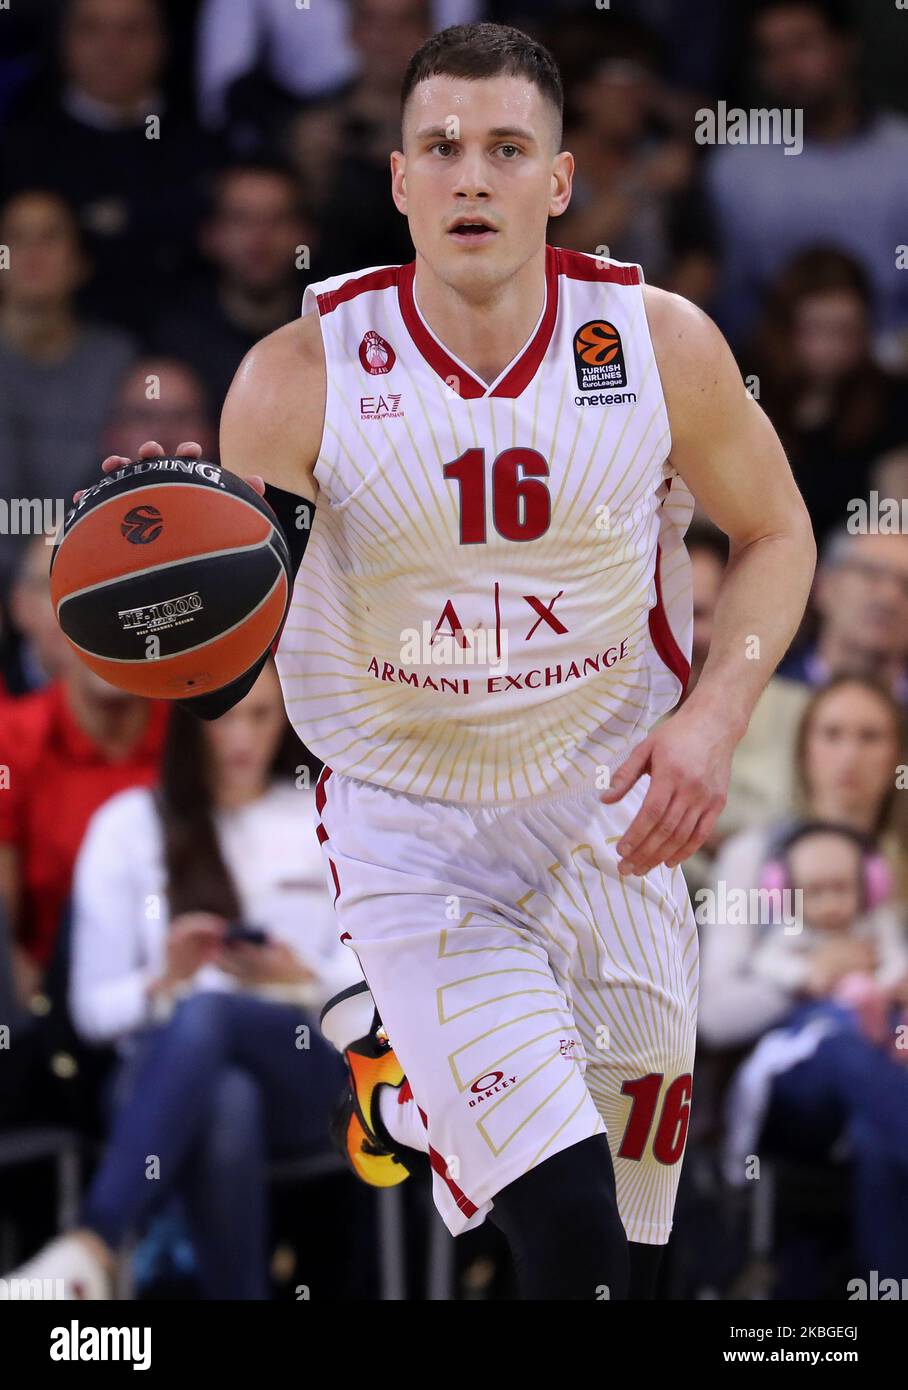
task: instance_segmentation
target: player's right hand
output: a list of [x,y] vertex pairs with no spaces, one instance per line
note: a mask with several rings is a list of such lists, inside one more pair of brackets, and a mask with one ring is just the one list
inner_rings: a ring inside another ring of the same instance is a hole
[[[162,456],[167,452],[157,441],[147,441],[139,449],[137,458],[142,459]],[[176,456],[198,459],[202,454],[202,447],[198,442],[189,441],[180,444],[176,451]],[[129,464],[132,460],[124,456],[111,455],[104,459],[101,465],[102,472],[108,473]],[[265,487],[264,480],[258,475],[247,475],[244,480],[259,494],[263,496]],[[77,502],[87,489],[81,489],[73,494],[73,501]]]

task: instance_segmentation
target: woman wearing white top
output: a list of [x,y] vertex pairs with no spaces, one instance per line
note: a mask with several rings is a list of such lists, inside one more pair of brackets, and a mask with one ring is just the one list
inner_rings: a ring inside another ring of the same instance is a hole
[[114,1042],[122,1056],[111,1095],[115,1114],[107,1148],[84,1202],[80,1230],[55,1241],[20,1273],[33,1277],[56,1277],[90,1297],[105,1297],[117,1246],[165,1199],[179,1193],[186,1207],[204,1294],[210,1298],[267,1298],[267,1162],[272,1155],[302,1153],[326,1147],[329,1116],[344,1083],[343,1065],[317,1030],[318,1009],[333,994],[361,978],[354,955],[339,943],[315,830],[313,781],[299,764],[290,778],[279,773],[301,753],[286,721],[279,682],[271,660],[247,697],[219,720],[208,724],[175,707],[157,789],[131,789],[112,798],[92,817],[81,848],[74,877],[71,1007],[76,1027],[89,1040]]

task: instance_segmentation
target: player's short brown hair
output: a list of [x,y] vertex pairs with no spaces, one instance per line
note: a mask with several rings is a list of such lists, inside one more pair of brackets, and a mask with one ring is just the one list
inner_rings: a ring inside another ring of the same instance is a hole
[[551,52],[543,45],[524,32],[511,26],[487,22],[479,22],[448,27],[431,36],[413,55],[408,65],[401,88],[401,113],[402,117],[409,97],[418,83],[432,76],[443,75],[478,80],[503,75],[524,77],[536,85],[544,97],[556,110],[557,151],[562,148],[564,93],[558,66]]

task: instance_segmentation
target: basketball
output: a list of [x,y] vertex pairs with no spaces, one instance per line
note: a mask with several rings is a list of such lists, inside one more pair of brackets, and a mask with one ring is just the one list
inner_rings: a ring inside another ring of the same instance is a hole
[[84,663],[117,688],[145,697],[180,699],[219,690],[251,668],[272,643],[283,622],[293,586],[287,541],[270,506],[242,479],[209,461],[172,457],[142,459],[111,473],[87,490],[67,514],[52,551],[50,573],[52,602],[61,629]]

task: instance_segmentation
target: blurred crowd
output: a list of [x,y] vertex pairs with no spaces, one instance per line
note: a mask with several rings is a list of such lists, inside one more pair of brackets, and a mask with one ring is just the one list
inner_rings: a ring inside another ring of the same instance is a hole
[[[77,661],[54,621],[48,586],[49,543],[74,490],[92,480],[105,453],[132,455],[151,437],[171,451],[190,438],[216,459],[218,413],[238,363],[257,340],[297,315],[307,282],[414,257],[406,222],[390,201],[388,151],[399,147],[399,86],[410,55],[436,29],[481,18],[515,24],[545,41],[561,64],[566,98],[564,145],[577,159],[572,205],[548,230],[553,244],[642,264],[646,279],[701,304],[727,333],[745,382],[779,431],[821,542],[817,582],[800,635],[764,694],[736,758],[729,800],[713,840],[685,867],[702,940],[701,1024],[692,1124],[664,1293],[673,1297],[844,1296],[845,1271],[908,1278],[908,531],[908,162],[908,12],[835,0],[622,1],[605,8],[564,0],[146,0],[33,0],[0,13],[0,420],[0,1022],[14,1042],[0,1051],[0,1166],[12,1174],[0,1202],[0,1268],[54,1233],[41,1164],[14,1162],[16,1135],[49,1125],[83,1134],[93,1157],[82,1217],[108,1253],[135,1239],[146,1286],[182,1273],[196,1296],[262,1298],[293,1283],[295,1264],[277,1262],[268,1175],[275,1158],[323,1154],[341,1066],[318,1035],[317,1010],[352,969],[336,939],[311,820],[317,765],[289,730],[272,663],[248,698],[214,725],[113,689]],[[803,146],[697,142],[697,112],[717,104],[803,111]],[[700,515],[690,530],[695,610],[693,675],[701,670],[727,553],[723,537]],[[465,1237],[460,1263],[468,1296],[480,1297],[502,1252]],[[800,930],[752,909],[771,888],[801,895]],[[351,1245],[337,1287],[360,1295],[363,1254]],[[345,1230],[363,1201],[345,1182],[333,1199]],[[775,1175],[757,1221],[753,1160]],[[175,1177],[155,1187],[139,1170],[150,1153]],[[242,935],[251,926],[267,933],[267,950]]]

